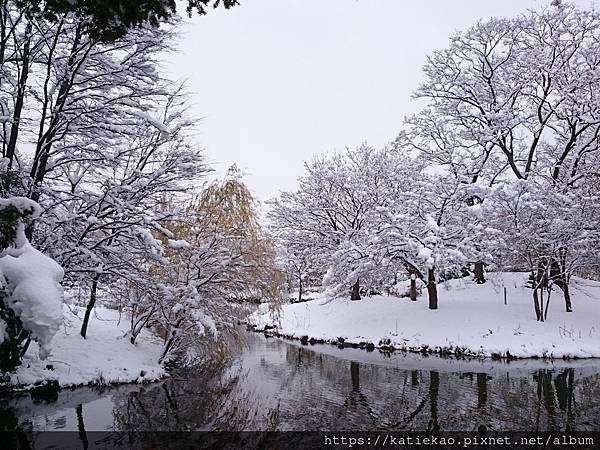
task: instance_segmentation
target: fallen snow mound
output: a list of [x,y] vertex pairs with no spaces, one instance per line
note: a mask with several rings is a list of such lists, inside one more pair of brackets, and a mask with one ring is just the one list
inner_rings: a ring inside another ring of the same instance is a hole
[[39,343],[39,355],[42,360],[50,353],[52,339],[58,330],[62,317],[61,306],[63,294],[60,284],[64,273],[62,268],[53,260],[44,255],[27,243],[16,249],[10,249],[10,253],[0,257],[0,273],[11,293],[8,299],[8,304],[21,320],[25,328],[30,331],[31,337]]

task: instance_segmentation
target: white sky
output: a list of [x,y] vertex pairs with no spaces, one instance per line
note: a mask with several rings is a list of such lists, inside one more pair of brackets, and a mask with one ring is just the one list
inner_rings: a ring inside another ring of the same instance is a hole
[[[294,189],[297,177],[303,174],[303,162],[320,153],[339,151],[365,141],[377,147],[392,140],[400,129],[404,117],[415,112],[418,106],[409,97],[422,78],[421,69],[431,50],[447,47],[449,37],[455,30],[464,30],[479,19],[494,16],[513,16],[532,8],[548,5],[550,0],[240,0],[240,5],[230,10],[213,10],[203,17],[194,17],[184,28],[179,53],[168,56],[169,71],[179,78],[188,80],[188,89],[194,92],[192,113],[203,119],[199,126],[199,140],[219,177],[235,162],[246,174],[245,181],[261,202],[277,195],[279,191]],[[582,0],[574,2],[585,7],[592,5],[592,0]]]

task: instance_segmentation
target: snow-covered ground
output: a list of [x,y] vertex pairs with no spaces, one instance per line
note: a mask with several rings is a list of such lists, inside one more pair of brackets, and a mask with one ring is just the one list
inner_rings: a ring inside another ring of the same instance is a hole
[[158,361],[162,348],[162,341],[145,329],[138,338],[135,345],[131,344],[126,334],[129,327],[128,318],[124,315],[119,319],[118,311],[97,307],[91,316],[86,339],[82,338],[79,333],[84,313],[84,308],[63,305],[64,320],[63,325],[51,341],[51,354],[47,359],[41,360],[38,355],[38,346],[33,341],[24,358],[23,363],[11,377],[11,384],[25,386],[44,380],[57,380],[61,387],[92,384],[101,384],[151,381],[164,377],[165,371]]
[[[475,284],[468,279],[454,280],[438,285],[439,310],[428,310],[426,290],[415,303],[406,298],[380,296],[366,297],[360,301],[316,299],[305,303],[284,305],[279,323],[263,307],[248,319],[260,331],[267,325],[276,326],[275,333],[296,338],[307,337],[330,342],[343,338],[346,343],[372,343],[378,348],[385,342],[397,349],[420,351],[424,348],[454,352],[458,348],[464,353],[481,356],[506,355],[508,351],[513,357],[600,357],[600,282],[574,279],[571,286],[572,291],[573,313],[565,313],[562,291],[552,292],[547,321],[542,323],[535,320],[531,289],[525,287],[526,273],[497,273],[488,275],[488,282],[482,285]],[[504,304],[504,286],[507,290],[507,305]]]

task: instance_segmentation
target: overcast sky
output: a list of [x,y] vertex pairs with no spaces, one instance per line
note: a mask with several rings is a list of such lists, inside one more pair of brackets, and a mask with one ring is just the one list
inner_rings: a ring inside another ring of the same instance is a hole
[[[169,69],[176,77],[188,80],[188,87],[194,94],[193,112],[203,119],[199,126],[199,140],[219,177],[235,162],[247,175],[244,179],[261,202],[277,195],[279,191],[294,189],[297,177],[303,174],[303,163],[319,153],[330,153],[359,145],[363,140],[378,147],[393,139],[400,129],[404,117],[415,112],[417,105],[410,97],[422,77],[421,70],[427,55],[435,49],[447,47],[449,37],[455,30],[464,30],[479,19],[494,16],[513,16],[532,8],[548,5],[548,0],[251,0],[239,0],[241,4],[230,10],[216,10],[203,17],[194,17],[184,28],[179,53],[168,56]],[[592,0],[576,1],[581,6],[591,6]]]

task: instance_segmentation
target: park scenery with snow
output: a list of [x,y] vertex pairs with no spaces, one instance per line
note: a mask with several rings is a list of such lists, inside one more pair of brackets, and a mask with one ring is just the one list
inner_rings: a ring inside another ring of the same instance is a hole
[[[318,297],[304,302],[284,306],[279,321],[269,311],[259,310],[248,319],[256,329],[289,338],[369,349],[377,348],[384,351],[399,350],[428,354],[432,352],[462,357],[517,358],[600,358],[598,300],[600,296],[600,282],[576,278],[572,280],[574,296],[577,300],[577,310],[567,315],[560,298],[551,298],[546,324],[531,318],[531,290],[527,285],[527,274],[521,273],[498,272],[491,275],[486,284],[476,284],[470,277],[443,282],[438,288],[448,307],[448,311],[431,311],[423,300],[412,302],[408,297],[400,298],[394,296],[376,295],[354,302],[346,298],[329,299]],[[504,298],[506,288],[506,305]]]
[[215,181],[197,141],[198,118],[191,116],[187,88],[162,74],[161,56],[173,47],[182,20],[174,15],[163,23],[107,31],[82,24],[78,11],[61,11],[58,18],[24,12],[22,3],[9,1],[2,5],[0,52],[1,159],[0,166],[0,378],[4,393],[78,386],[157,382],[191,367],[205,367],[233,356],[239,338],[250,330],[281,339],[298,339],[301,345],[329,344],[385,353],[402,352],[466,360],[487,360],[600,358],[600,12],[559,2],[512,19],[492,18],[451,36],[447,47],[429,54],[415,95],[423,109],[405,119],[387,145],[376,148],[367,144],[308,160],[296,186],[259,206],[236,165]]

